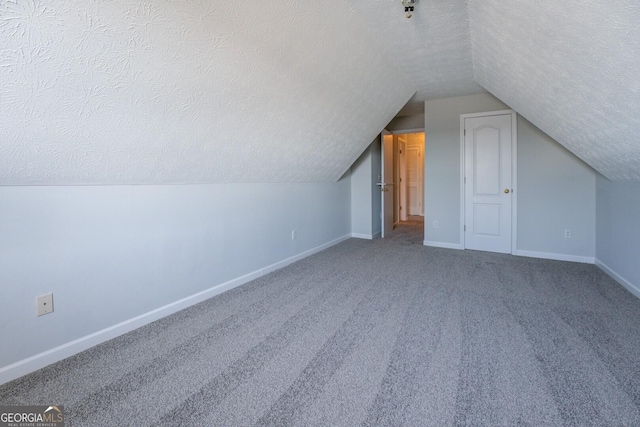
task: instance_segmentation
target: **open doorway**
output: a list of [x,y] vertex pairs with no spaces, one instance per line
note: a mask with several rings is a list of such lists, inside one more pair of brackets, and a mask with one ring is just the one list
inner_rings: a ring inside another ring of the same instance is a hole
[[396,185],[394,189],[394,226],[405,223],[410,223],[416,225],[422,225],[424,217],[424,162],[425,132],[414,132],[412,133],[398,134],[394,135],[394,169]]
[[379,176],[382,207],[381,213],[382,233],[383,238],[396,234],[396,230],[401,228],[403,234],[414,234],[421,239],[424,237],[424,173],[425,133],[422,129],[400,133],[383,132],[381,140],[381,172]]

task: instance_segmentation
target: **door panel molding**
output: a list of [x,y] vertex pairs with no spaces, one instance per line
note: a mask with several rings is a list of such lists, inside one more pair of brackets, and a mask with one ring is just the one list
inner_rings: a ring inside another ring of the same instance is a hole
[[473,118],[497,116],[502,115],[511,115],[511,139],[512,143],[511,154],[511,219],[511,254],[515,255],[517,251],[517,146],[517,115],[515,111],[511,110],[500,110],[487,112],[464,114],[460,114],[460,249],[466,248],[465,237],[465,210],[466,206],[465,185],[465,119]]

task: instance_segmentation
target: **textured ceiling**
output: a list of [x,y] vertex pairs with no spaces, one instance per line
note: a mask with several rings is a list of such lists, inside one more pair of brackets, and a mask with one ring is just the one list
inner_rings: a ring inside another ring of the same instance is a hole
[[424,111],[423,101],[486,92],[473,80],[473,69],[466,0],[420,0],[416,5],[412,18],[406,19],[401,0],[351,0],[355,11],[369,23],[369,27],[384,50],[385,57],[394,62],[403,70],[413,88],[417,91],[408,108],[413,111],[415,104],[422,104],[420,108]]
[[143,184],[236,182],[329,181],[338,179],[415,92],[396,65],[380,56],[380,47],[360,16],[353,12],[348,1],[326,2],[299,0],[221,2],[210,0],[173,1],[169,0],[0,0],[0,185]]
[[489,91],[611,180],[640,181],[640,3],[636,0],[469,0],[469,12],[475,80]]
[[337,180],[394,115],[421,114],[424,100],[491,92],[611,180],[640,181],[640,5],[636,0],[419,0],[412,18],[406,20],[400,0],[338,0],[330,3],[307,0],[248,1],[236,3],[207,0],[0,0],[0,185],[113,184],[316,181]]

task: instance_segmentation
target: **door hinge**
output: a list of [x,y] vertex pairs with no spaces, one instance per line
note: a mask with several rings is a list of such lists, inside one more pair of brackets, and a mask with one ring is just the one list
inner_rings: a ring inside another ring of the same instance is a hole
[[466,231],[466,225],[464,225],[464,231]]
[[464,179],[464,184],[466,184],[467,180],[465,176]]
[[466,127],[464,130],[464,134],[466,137]]

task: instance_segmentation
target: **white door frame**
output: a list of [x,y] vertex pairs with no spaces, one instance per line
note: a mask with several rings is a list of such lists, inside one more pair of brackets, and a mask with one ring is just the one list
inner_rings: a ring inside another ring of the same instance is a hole
[[[417,167],[416,190],[416,197],[419,204],[419,208],[417,212],[410,215],[420,216],[424,216],[424,198],[425,177],[424,179],[425,163],[424,154],[425,144],[411,144],[411,146],[407,140],[406,154],[407,152],[407,159],[409,158],[408,154],[410,150],[410,145],[412,150],[417,148],[416,159],[417,161],[415,165]],[[408,189],[410,183],[408,178],[408,174],[405,170],[407,191],[406,215],[409,215],[408,195],[409,193]],[[419,133],[408,134],[415,138],[420,134],[425,135],[424,131]],[[406,160],[405,165],[410,164]],[[408,171],[408,165],[404,168]]]
[[398,177],[396,186],[398,189],[398,217],[399,221],[407,221],[407,212],[406,169],[406,142],[403,138],[402,142],[398,136],[398,155],[397,159]]
[[[394,135],[399,135],[415,133],[425,133],[425,140],[423,150],[424,155],[422,159],[422,170],[426,169],[425,168],[426,162],[426,133],[425,126],[421,128],[414,128],[404,129],[390,130],[384,129],[383,133]],[[423,181],[423,201],[422,211],[424,216],[425,203],[424,188],[426,188]],[[422,179],[424,182],[424,173]],[[400,220],[400,213],[398,217]]]
[[517,113],[513,110],[501,110],[495,111],[466,114],[460,114],[460,218],[460,248],[465,250],[465,232],[464,228],[465,224],[465,186],[464,182],[465,172],[465,148],[464,119],[469,118],[511,114],[512,162],[511,180],[513,192],[512,193],[512,199],[511,244],[511,254],[515,256],[517,249],[517,147]]

